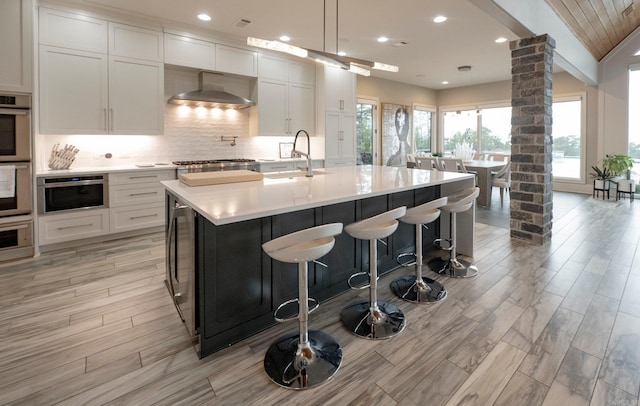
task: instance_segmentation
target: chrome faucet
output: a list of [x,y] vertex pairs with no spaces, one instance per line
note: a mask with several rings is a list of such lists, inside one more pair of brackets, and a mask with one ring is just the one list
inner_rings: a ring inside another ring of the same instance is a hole
[[[310,137],[306,130],[300,130],[295,134],[293,149],[291,153],[291,158],[299,158],[305,156],[307,160],[307,172],[306,177],[313,177],[312,162],[310,152]],[[297,150],[296,147],[297,140],[300,133],[305,133],[307,140],[307,153],[302,152]]]

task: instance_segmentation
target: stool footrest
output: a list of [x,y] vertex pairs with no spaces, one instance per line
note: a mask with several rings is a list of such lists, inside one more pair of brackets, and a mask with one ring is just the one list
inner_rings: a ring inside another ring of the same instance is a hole
[[453,250],[453,244],[451,239],[448,239],[441,238],[434,240],[433,244],[438,248],[442,250],[449,251]]
[[[416,265],[416,254],[414,253],[402,253],[397,256],[396,260],[398,264],[404,267],[407,267]],[[412,257],[412,260],[405,261],[401,260],[405,257]]]
[[[370,287],[370,284],[367,278],[367,283],[363,285],[353,285],[352,282],[353,279],[362,276],[366,275],[368,279],[371,275],[367,272],[358,272],[353,274],[349,277],[347,281],[350,288],[354,290],[359,290],[366,289]],[[379,277],[375,279],[378,281]]]
[[[295,315],[288,317],[278,317],[278,313],[282,308],[286,306],[294,303],[299,304],[299,300],[298,298],[292,299],[284,302],[278,306],[274,313],[274,317],[275,321],[280,323],[298,319],[299,315],[296,311]],[[319,307],[319,303],[317,299],[313,298],[308,298],[309,305],[309,309],[308,314],[310,314]]]

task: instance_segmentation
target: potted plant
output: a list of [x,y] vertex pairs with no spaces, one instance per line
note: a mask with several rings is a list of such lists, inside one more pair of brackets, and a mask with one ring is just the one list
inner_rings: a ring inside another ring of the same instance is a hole
[[618,178],[611,181],[616,184],[617,192],[634,193],[635,191],[635,181],[630,179],[630,170],[633,166],[633,160],[629,155],[621,154],[607,154],[603,160],[603,166],[609,168],[612,174]]
[[593,197],[596,197],[596,193],[602,191],[604,200],[605,191],[609,199],[610,184],[613,178],[613,176],[610,170],[607,166],[603,165],[601,169],[599,166],[592,166],[593,172],[589,174],[594,181],[593,188]]

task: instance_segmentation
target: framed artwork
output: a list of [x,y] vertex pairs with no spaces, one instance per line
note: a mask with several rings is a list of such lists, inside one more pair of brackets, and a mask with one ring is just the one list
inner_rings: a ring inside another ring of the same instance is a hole
[[382,103],[382,129],[381,133],[382,143],[382,161],[383,165],[392,166],[406,166],[406,154],[412,151],[410,143],[412,139],[409,137],[411,130],[411,107],[409,106],[387,103]]

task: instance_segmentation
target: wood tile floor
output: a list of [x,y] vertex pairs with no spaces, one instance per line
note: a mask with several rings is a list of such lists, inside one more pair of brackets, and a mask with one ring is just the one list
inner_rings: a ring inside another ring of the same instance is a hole
[[275,338],[298,327],[293,323],[282,324],[199,361],[165,289],[163,234],[154,234],[44,254],[38,258],[0,265],[0,404],[131,405],[459,405],[637,405],[640,388],[640,207],[639,203],[595,200],[588,197],[555,219],[552,242],[539,248],[511,240],[505,228],[478,223],[476,258],[481,275],[471,280],[443,280],[450,296],[439,304],[418,306],[405,303],[391,296],[387,287],[392,278],[412,271],[403,268],[381,279],[380,296],[400,306],[408,320],[408,327],[396,338],[377,342],[359,339],[345,331],[339,321],[339,310],[361,292],[348,293],[323,304],[310,318],[311,327],[334,335],[343,347],[344,363],[334,378],[323,386],[307,391],[289,391],[272,384],[261,369],[265,350]]

